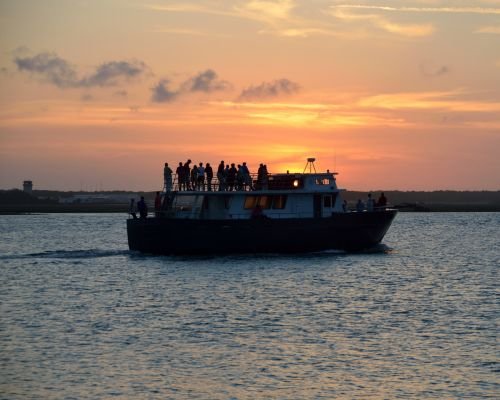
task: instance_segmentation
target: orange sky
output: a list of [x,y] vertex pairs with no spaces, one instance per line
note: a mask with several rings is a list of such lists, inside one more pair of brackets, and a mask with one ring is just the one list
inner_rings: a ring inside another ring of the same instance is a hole
[[263,161],[271,172],[302,171],[307,157],[315,156],[317,170],[338,170],[340,186],[355,190],[397,189],[406,190],[500,190],[500,0],[400,0],[341,1],[333,0],[164,1],[113,0],[63,1],[3,0],[0,4],[0,189],[21,187],[23,180],[33,180],[36,189],[89,190],[104,189],[161,190],[163,162],[176,164],[189,158],[196,162],[247,162],[253,170]]

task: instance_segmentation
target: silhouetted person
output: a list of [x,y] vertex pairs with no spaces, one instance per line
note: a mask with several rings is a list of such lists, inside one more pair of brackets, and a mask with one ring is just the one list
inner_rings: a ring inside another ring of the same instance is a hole
[[242,166],[243,178],[245,189],[248,187],[249,190],[253,190],[252,180],[250,172],[246,162],[243,162]]
[[198,167],[197,168],[197,190],[205,190],[205,169],[202,162],[200,162]]
[[210,190],[211,192],[212,188],[213,170],[210,164],[211,163],[207,163],[205,168],[205,172],[207,181],[207,186],[209,192]]
[[387,199],[384,194],[383,192],[382,192],[377,202],[377,206],[381,208],[381,209],[385,209],[385,208],[387,205]]
[[161,199],[160,192],[156,192],[155,203],[155,216],[158,217],[159,217],[161,209]]
[[236,181],[237,170],[234,163],[232,163],[230,168],[228,170],[228,174],[226,178],[227,183],[229,192],[234,190],[235,181]]
[[219,187],[218,190],[220,191],[224,191],[225,189],[225,168],[224,161],[222,160],[219,165],[217,171],[217,178],[219,183]]
[[135,206],[135,200],[132,198],[130,202],[129,210],[129,214],[135,219],[137,218]]
[[[185,163],[183,167],[184,169],[184,174],[185,180],[186,190],[191,190],[190,181],[190,165],[191,161],[189,158],[186,163]],[[196,169],[196,166],[195,167]],[[193,188],[194,190],[194,187]]]
[[195,165],[193,165],[193,167],[190,173],[191,183],[191,190],[196,190],[196,186],[198,178],[198,167]]
[[366,202],[367,211],[371,212],[374,211],[375,207],[375,201],[372,197],[372,195],[370,192],[368,195],[367,204]]
[[171,191],[172,189],[172,170],[169,166],[168,163],[165,163],[164,168],[164,184],[166,191]]
[[144,196],[141,196],[141,198],[139,202],[137,202],[137,209],[139,213],[140,217],[140,218],[145,219],[147,218],[148,211],[147,209],[147,205],[144,199]]
[[361,199],[358,199],[357,203],[356,204],[356,209],[359,213],[360,212],[364,211],[365,205]]
[[184,168],[182,162],[179,162],[179,164],[176,170],[179,191],[186,190],[187,190],[185,180],[185,173]]

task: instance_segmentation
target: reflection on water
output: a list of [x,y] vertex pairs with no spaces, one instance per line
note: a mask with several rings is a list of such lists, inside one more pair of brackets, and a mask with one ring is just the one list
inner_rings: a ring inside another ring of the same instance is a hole
[[295,256],[149,257],[127,251],[124,221],[121,215],[69,215],[6,216],[0,218],[0,391],[5,398],[25,399],[30,398],[152,398],[211,399],[288,398],[495,398],[499,394],[496,326],[498,320],[497,271],[500,260],[498,241],[500,234],[500,214],[399,214],[381,247],[365,254],[329,252]]

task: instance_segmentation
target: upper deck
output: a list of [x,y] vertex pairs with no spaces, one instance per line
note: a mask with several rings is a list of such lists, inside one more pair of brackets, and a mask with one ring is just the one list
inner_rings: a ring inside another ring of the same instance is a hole
[[236,194],[239,192],[257,191],[263,193],[274,193],[278,192],[289,193],[313,193],[339,191],[335,177],[336,173],[327,171],[323,173],[289,173],[269,174],[263,179],[258,179],[257,174],[251,174],[251,183],[235,183],[229,186],[227,182],[221,182],[214,176],[210,184],[205,180],[204,184],[197,184],[189,187],[189,189],[181,188],[177,179],[174,178],[171,192],[175,192],[178,195],[191,195],[202,192],[205,194],[216,195],[221,195]]

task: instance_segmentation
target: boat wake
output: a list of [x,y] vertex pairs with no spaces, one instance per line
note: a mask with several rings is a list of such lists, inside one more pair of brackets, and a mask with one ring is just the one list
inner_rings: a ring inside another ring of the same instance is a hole
[[129,250],[113,250],[91,249],[84,250],[57,250],[40,252],[36,253],[22,254],[4,255],[0,256],[0,259],[4,260],[15,259],[31,259],[35,258],[50,259],[80,259],[99,258],[120,256],[129,254]]

